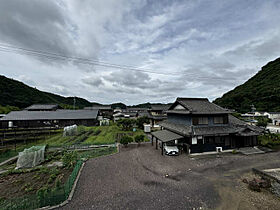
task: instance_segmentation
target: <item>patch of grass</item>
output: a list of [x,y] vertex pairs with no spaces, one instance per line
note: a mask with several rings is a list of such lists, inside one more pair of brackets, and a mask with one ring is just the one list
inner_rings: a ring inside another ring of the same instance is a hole
[[0,162],[2,162],[11,158],[19,154],[18,153],[18,152],[14,150],[8,149],[0,151]]
[[[132,136],[133,138],[138,135],[142,135],[144,134],[143,130],[137,128],[135,132],[131,131],[124,131],[120,129],[117,125],[114,124],[109,126],[103,126],[95,127],[91,128],[94,130],[94,134],[98,134],[96,135],[90,136],[87,140],[82,143],[85,144],[93,144],[97,145],[106,144],[114,144],[116,141],[116,137],[118,133],[121,134],[132,134]],[[145,141],[149,141],[145,134],[144,142]]]
[[259,136],[258,135],[258,140],[260,144],[260,145],[271,148],[276,149],[280,148],[280,134],[273,134],[269,133],[271,134],[267,134]]
[[115,147],[108,147],[104,148],[99,148],[88,151],[79,152],[78,156],[80,157],[78,158],[83,158],[87,159],[94,158],[101,156],[112,154],[113,154],[117,152],[117,148]]

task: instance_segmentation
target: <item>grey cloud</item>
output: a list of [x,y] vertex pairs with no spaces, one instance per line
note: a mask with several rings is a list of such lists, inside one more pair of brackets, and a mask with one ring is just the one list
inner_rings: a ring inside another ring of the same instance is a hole
[[258,38],[254,40],[251,40],[246,43],[239,46],[233,49],[224,52],[223,55],[226,56],[247,56],[247,55],[251,56],[253,55],[260,59],[264,59],[268,57],[277,56],[279,55],[280,47],[280,42],[279,37],[280,35],[280,31],[276,33],[272,33],[272,36],[265,37],[265,36],[262,38]]
[[68,35],[64,29],[67,25],[62,11],[54,1],[47,1],[25,0],[22,1],[10,0],[1,3],[0,12],[0,26],[1,24],[0,36],[1,40],[12,44],[16,44],[33,49],[53,52],[57,53],[70,54],[70,48],[67,46],[71,45],[68,38]]
[[93,76],[82,79],[82,83],[83,81],[84,83],[93,87],[99,87],[105,84],[103,82],[97,75],[95,76]]
[[161,81],[159,80],[152,80],[148,74],[146,73],[134,71],[124,70],[123,71],[119,70],[121,71],[116,71],[107,76],[104,76],[103,79],[114,84],[114,85],[118,87],[119,86],[134,88],[144,89],[155,88],[158,84],[156,83],[161,83]]

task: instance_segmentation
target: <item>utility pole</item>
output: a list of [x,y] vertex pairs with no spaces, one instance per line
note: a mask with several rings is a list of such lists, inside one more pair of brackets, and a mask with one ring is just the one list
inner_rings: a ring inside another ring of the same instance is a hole
[[76,102],[76,99],[74,95],[74,104],[73,105],[75,111]]

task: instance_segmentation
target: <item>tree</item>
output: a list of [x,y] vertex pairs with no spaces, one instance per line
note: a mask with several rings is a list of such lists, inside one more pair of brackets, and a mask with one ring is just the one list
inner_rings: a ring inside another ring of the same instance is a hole
[[120,141],[120,143],[126,147],[128,147],[126,146],[134,140],[130,137],[126,135],[122,137]]
[[131,130],[134,124],[135,124],[135,120],[131,119],[121,119],[117,121],[117,124],[120,128],[121,126],[121,129],[126,131]]
[[143,129],[144,129],[144,125],[142,124],[147,123],[148,125],[149,121],[149,118],[146,116],[142,116],[144,117],[140,117],[136,120],[136,124],[138,128]]
[[136,136],[135,136],[134,140],[136,140],[134,141],[138,143],[138,146],[140,146],[140,143],[144,141],[145,136],[143,135],[138,135]]
[[269,121],[269,119],[265,117],[259,117],[258,119],[257,126],[259,126],[266,127]]

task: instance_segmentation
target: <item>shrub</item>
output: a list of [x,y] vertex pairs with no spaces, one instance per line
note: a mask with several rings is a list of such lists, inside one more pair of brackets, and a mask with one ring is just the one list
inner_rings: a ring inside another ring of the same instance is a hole
[[136,142],[139,144],[144,141],[145,136],[143,135],[137,135],[137,137],[136,135],[134,139],[135,141]]
[[128,144],[129,142],[130,144],[133,140],[131,137],[127,136],[123,136],[120,141],[120,143],[126,147]]
[[145,116],[143,117],[141,117],[136,120],[136,124],[138,128],[143,129],[144,129],[144,124],[147,123],[148,125],[149,121],[149,118]]
[[65,152],[62,158],[63,165],[68,168],[70,168],[74,166],[75,165],[78,158],[77,152],[75,151],[71,151],[69,152]]
[[117,123],[118,126],[121,127],[122,130],[126,131],[131,130],[134,124],[135,124],[135,120],[131,119],[120,119],[122,120],[118,120]]
[[265,117],[262,117],[258,118],[257,126],[259,126],[266,127],[269,121],[269,119]]
[[49,186],[45,186],[41,188],[36,192],[38,193],[36,193],[38,201],[41,203],[43,203],[45,198],[50,191],[52,191],[47,187]]
[[272,147],[276,145],[280,145],[280,136],[279,134],[275,134],[269,133],[264,135],[258,136],[258,140],[261,145],[264,146],[268,147]]

